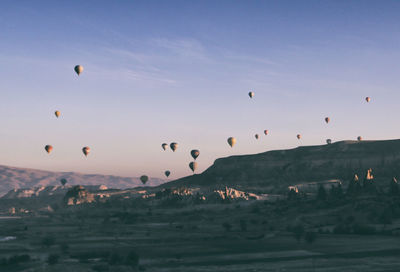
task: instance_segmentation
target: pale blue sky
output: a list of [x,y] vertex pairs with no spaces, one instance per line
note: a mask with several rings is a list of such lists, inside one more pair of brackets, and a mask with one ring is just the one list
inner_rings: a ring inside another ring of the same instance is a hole
[[[354,139],[359,135],[366,139],[399,138],[399,87],[400,2],[393,1],[63,1],[0,1],[0,123],[0,164],[50,170],[137,176],[144,173],[162,178],[165,170],[170,170],[172,179],[190,174],[190,149],[200,149],[199,173],[210,166],[216,158],[232,155],[262,152],[273,149],[291,148],[301,145],[323,144],[327,138],[337,140]],[[178,152],[162,151],[161,143],[179,142]],[[86,68],[79,78],[72,69],[77,63]],[[225,141],[230,136],[237,137],[237,144],[232,150]],[[81,147],[88,145],[93,150],[86,160],[81,152]],[[55,148],[50,156],[43,150],[47,143]],[[54,115],[56,109],[63,113],[58,120]],[[252,100],[246,94],[251,90],[256,93]],[[326,115],[332,119],[328,126],[324,121]],[[269,129],[270,135],[262,136],[263,129]],[[373,100],[368,104],[363,100],[367,95]],[[304,135],[301,141],[296,140],[296,133]],[[254,133],[260,134],[260,140],[255,140]]]

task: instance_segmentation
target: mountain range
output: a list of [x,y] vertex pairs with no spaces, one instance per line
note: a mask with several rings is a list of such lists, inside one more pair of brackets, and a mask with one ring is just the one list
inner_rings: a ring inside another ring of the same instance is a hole
[[[24,168],[20,168],[0,165],[0,196],[5,194],[11,190],[15,189],[28,188],[43,187],[60,185],[60,179],[66,178],[67,182],[67,185],[104,185],[110,188],[116,188],[120,189],[136,187],[143,185],[139,177],[123,177],[110,175],[90,174],[84,174],[73,172],[55,172],[32,169]],[[149,179],[145,186],[156,186],[162,184],[165,180],[157,178],[149,178]]]

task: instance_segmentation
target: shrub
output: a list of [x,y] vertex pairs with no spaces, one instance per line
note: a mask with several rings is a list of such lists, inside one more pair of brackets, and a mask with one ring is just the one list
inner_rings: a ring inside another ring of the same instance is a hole
[[225,223],[222,223],[222,227],[228,232],[231,231],[232,227],[233,226],[229,223],[227,222],[223,222]]
[[139,256],[135,251],[131,250],[128,254],[125,259],[125,264],[134,267],[138,266],[139,262]]
[[55,238],[52,236],[47,236],[43,238],[42,241],[42,245],[47,246],[45,247],[49,247],[55,244]]
[[56,254],[50,254],[48,257],[47,261],[49,265],[53,265],[58,263],[59,259],[60,256]]

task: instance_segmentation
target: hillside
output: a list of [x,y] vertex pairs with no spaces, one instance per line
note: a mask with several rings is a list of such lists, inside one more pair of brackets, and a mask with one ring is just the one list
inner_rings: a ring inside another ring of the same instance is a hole
[[[143,185],[138,177],[124,177],[108,175],[88,174],[84,174],[72,172],[54,172],[24,168],[20,168],[5,166],[0,166],[0,196],[5,194],[11,190],[15,189],[54,186],[60,185],[60,179],[64,178],[68,181],[67,185],[75,185],[79,184],[84,185],[104,185],[111,188],[130,188]],[[156,178],[150,178],[146,185],[151,186],[155,186],[164,182],[164,180]]]
[[303,146],[288,150],[279,150],[250,155],[234,156],[217,159],[212,166],[200,174],[187,177],[161,185],[161,187],[172,187],[187,186],[191,187],[202,186],[227,186],[242,190],[259,191],[269,192],[286,190],[288,185],[334,179],[346,181],[356,173],[362,178],[368,168],[372,168],[377,181],[400,175],[400,140],[383,140],[381,141],[341,141],[329,145]]

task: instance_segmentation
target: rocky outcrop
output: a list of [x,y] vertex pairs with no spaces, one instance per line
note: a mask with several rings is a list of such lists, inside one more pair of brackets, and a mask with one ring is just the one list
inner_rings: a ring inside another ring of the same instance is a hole
[[72,187],[66,194],[64,198],[64,203],[69,206],[72,205],[78,205],[86,203],[91,203],[95,201],[94,194],[91,193],[86,190],[83,186],[79,185]]
[[350,180],[355,173],[364,173],[370,168],[374,169],[375,180],[380,178],[385,179],[400,175],[400,140],[386,140],[384,141],[345,141],[333,143],[328,145],[306,146],[288,150],[280,150],[251,155],[233,156],[216,160],[213,165],[201,174],[190,176],[162,185],[163,188],[184,186],[193,187],[202,187],[220,185],[231,187],[244,191],[282,192],[287,190],[287,186],[308,182],[317,182],[326,180],[337,179],[344,181]]

